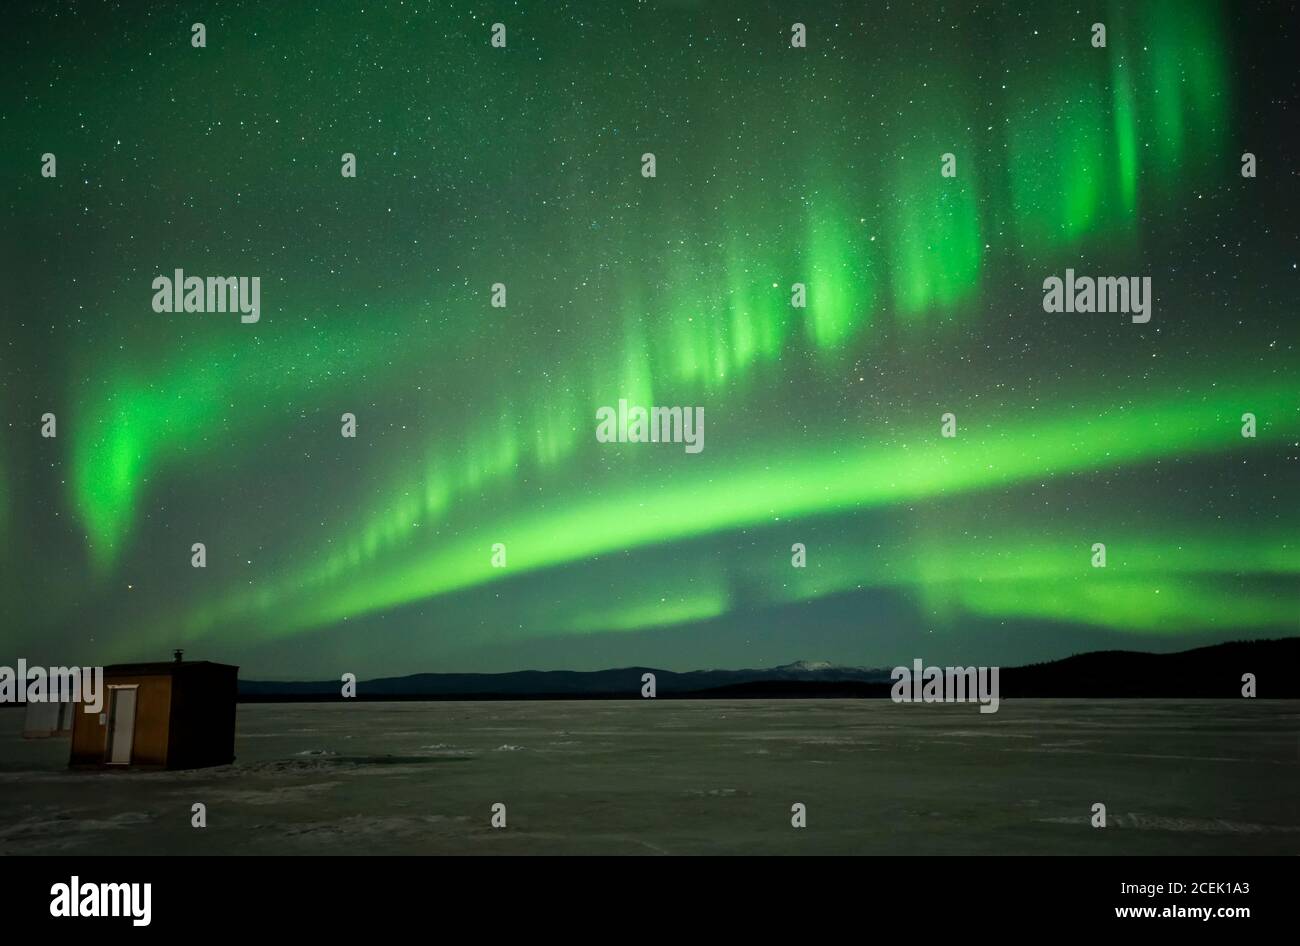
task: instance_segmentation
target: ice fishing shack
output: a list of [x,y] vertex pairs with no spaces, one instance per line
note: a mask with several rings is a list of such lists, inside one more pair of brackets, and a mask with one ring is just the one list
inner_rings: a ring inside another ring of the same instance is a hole
[[71,736],[74,705],[71,701],[53,702],[27,702],[25,709],[25,716],[22,736],[26,739],[41,738],[64,737]]
[[99,713],[86,713],[80,704],[73,716],[70,764],[71,768],[134,767],[181,769],[227,764],[233,761],[238,667],[205,661],[184,661],[179,650],[172,662],[126,664],[104,667],[103,700]]

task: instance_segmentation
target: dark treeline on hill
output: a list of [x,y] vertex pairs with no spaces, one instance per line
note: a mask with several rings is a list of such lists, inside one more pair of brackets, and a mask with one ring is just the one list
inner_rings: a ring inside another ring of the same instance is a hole
[[1295,669],[1300,666],[1300,637],[1294,638],[1232,642],[1170,654],[1117,651],[1104,651],[1082,654],[1056,661],[1003,670],[1002,675],[1002,698],[1058,697],[1139,698],[1241,698],[1245,674],[1252,674],[1256,684],[1255,695],[1261,699],[1300,698],[1300,686]]
[[[654,673],[657,698],[889,698],[891,689],[891,668],[856,668],[804,662],[774,668],[745,670],[676,672],[637,667],[597,671],[525,671],[496,674],[422,674],[357,682],[356,700],[642,699],[643,675]],[[1258,699],[1299,698],[1300,638],[1225,643],[1177,653],[1165,654],[1100,650],[1051,662],[1000,669],[1000,698],[1241,698],[1245,674],[1253,674]],[[239,681],[239,698],[244,702],[341,701],[340,681],[301,682]],[[947,666],[927,660],[926,666]]]

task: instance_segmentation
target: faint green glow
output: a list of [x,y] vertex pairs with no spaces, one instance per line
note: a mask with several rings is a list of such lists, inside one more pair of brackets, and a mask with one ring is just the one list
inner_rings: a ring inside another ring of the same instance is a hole
[[1074,243],[1114,222],[1118,187],[1105,148],[1111,137],[1107,124],[1103,84],[1080,78],[1036,94],[1012,119],[1009,136],[1011,194],[1014,219],[1022,240],[1036,244]]
[[807,270],[806,326],[813,344],[823,350],[842,347],[868,324],[876,304],[874,262],[861,227],[847,209],[826,203],[809,213],[806,264]]
[[1112,115],[1120,208],[1125,218],[1132,219],[1137,209],[1137,187],[1139,167],[1138,134],[1135,98],[1130,67],[1117,52],[1112,73]]
[[1164,191],[1174,190],[1178,174],[1195,154],[1214,155],[1224,130],[1228,71],[1222,50],[1222,27],[1213,4],[1172,0],[1156,0],[1138,7],[1143,27],[1160,40],[1146,47],[1145,126],[1160,174],[1155,180]]
[[1272,589],[1250,592],[1213,577],[1130,577],[1107,570],[1091,579],[1067,582],[1055,576],[1039,582],[1026,581],[963,583],[955,590],[962,606],[970,612],[989,616],[1041,618],[1129,630],[1180,634],[1195,630],[1256,628],[1266,626],[1300,628],[1300,593]]
[[958,161],[957,178],[941,178],[937,161],[930,155],[924,172],[915,166],[898,176],[894,191],[899,195],[898,208],[890,232],[892,236],[894,300],[897,312],[907,320],[936,307],[949,308],[966,299],[978,285],[981,250],[974,163],[966,150]]
[[0,539],[4,536],[8,523],[9,508],[11,502],[8,489],[8,484],[5,471],[4,455],[0,453]]
[[[1300,548],[1293,525],[1266,531],[1224,527],[1196,532],[1181,531],[1152,540],[1123,522],[1091,518],[1066,528],[1056,520],[1049,535],[1021,524],[1001,526],[978,538],[949,528],[942,541],[903,544],[884,552],[842,540],[818,543],[819,556],[827,565],[816,572],[785,573],[768,567],[765,578],[775,583],[778,578],[789,586],[783,600],[798,601],[861,587],[894,587],[911,591],[927,618],[944,625],[966,613],[1008,617],[1034,617],[1136,631],[1182,631],[1255,626],[1300,627],[1295,594],[1259,586],[1261,576],[1300,576]],[[1108,548],[1108,567],[1093,568],[1091,542],[1103,538]]]
[[[536,419],[533,450],[542,467],[552,467],[570,455],[576,447],[578,435],[577,417],[579,413],[572,399],[563,391],[545,393],[542,397],[540,416]],[[441,505],[445,507],[446,501],[444,496]]]
[[789,303],[789,287],[772,283],[775,267],[769,263],[748,258],[734,248],[726,264],[728,303],[733,331],[742,338],[741,349],[744,355],[738,359],[742,365],[758,360],[771,364],[779,359],[787,341],[793,311]]
[[[616,392],[619,398],[626,398],[630,405],[639,405],[648,408],[654,405],[654,384],[650,353],[645,331],[640,322],[640,313],[629,312],[624,321],[625,325],[622,348],[622,373],[616,385],[606,388],[606,390]],[[598,404],[593,407],[613,406],[618,398],[611,398],[609,404]],[[594,409],[591,415],[594,424]]]
[[728,603],[725,594],[714,592],[689,591],[685,595],[645,596],[634,602],[625,602],[616,607],[596,608],[582,608],[572,614],[566,614],[553,626],[556,633],[588,633],[637,630],[649,627],[667,627],[715,618],[726,613]]

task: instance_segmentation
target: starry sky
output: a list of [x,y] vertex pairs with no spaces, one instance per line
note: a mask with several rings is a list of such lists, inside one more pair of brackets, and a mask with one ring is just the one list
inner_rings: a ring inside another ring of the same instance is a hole
[[[1162,0],[1050,5],[1024,3],[520,2],[18,6],[3,37],[3,315],[0,319],[0,659],[84,663],[167,658],[173,646],[265,678],[655,665],[673,669],[765,666],[806,658],[877,667],[923,658],[1013,665],[1098,648],[1173,650],[1221,640],[1300,635],[1300,446],[1296,23],[1285,5]],[[619,402],[704,407],[706,449],[596,441],[596,410]],[[250,326],[229,313],[154,313],[152,280],[180,268],[192,276],[260,276],[262,318]],[[1045,313],[1043,279],[1077,274],[1152,277],[1152,320],[1136,325],[1123,313]],[[192,543],[206,544],[207,567],[191,567]],[[807,48],[791,48],[794,22],[806,24]],[[340,436],[342,414],[356,415],[357,437]],[[42,154],[56,155],[57,177],[41,176]],[[807,307],[791,306],[792,284],[806,285]],[[1245,151],[1257,156],[1257,177],[1240,174]],[[194,22],[206,25],[206,48],[190,45]],[[1094,22],[1107,25],[1106,48],[1091,45]],[[40,436],[44,413],[56,414],[57,436]],[[506,307],[491,306],[492,284],[507,286]],[[340,174],[343,153],[356,155],[356,178]]]

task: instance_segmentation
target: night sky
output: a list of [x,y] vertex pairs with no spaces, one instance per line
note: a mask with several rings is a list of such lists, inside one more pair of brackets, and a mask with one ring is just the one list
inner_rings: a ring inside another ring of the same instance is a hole
[[[1175,650],[1219,640],[1300,635],[1300,283],[1297,42],[1293,6],[1183,0],[1068,4],[695,2],[223,3],[7,8],[0,128],[3,198],[0,340],[0,662],[83,663],[167,659],[173,646],[263,678],[654,665],[675,669],[766,666],[805,658],[886,667],[915,658],[1016,664],[1100,648]],[[645,406],[703,406],[706,445],[598,443],[595,411],[623,399]],[[262,315],[153,312],[151,281],[179,268],[195,276],[260,276]],[[1086,276],[1151,276],[1150,322],[1119,313],[1045,313],[1042,282],[1069,269]],[[807,25],[807,49],[790,47],[794,22]],[[191,567],[192,543],[206,543],[207,568]],[[1242,177],[1242,153],[1256,155],[1257,178]],[[1092,23],[1107,25],[1107,47],[1092,46]],[[806,285],[807,308],[791,306],[792,284]],[[206,25],[206,49],[190,45],[194,22]],[[40,435],[45,412],[57,415],[57,437]],[[356,179],[340,174],[343,153],[356,155]],[[57,177],[42,177],[42,154],[56,155]],[[489,43],[495,22],[506,24],[506,48]],[[354,440],[339,433],[346,412],[357,416]],[[943,153],[956,156],[956,178],[940,174]]]

